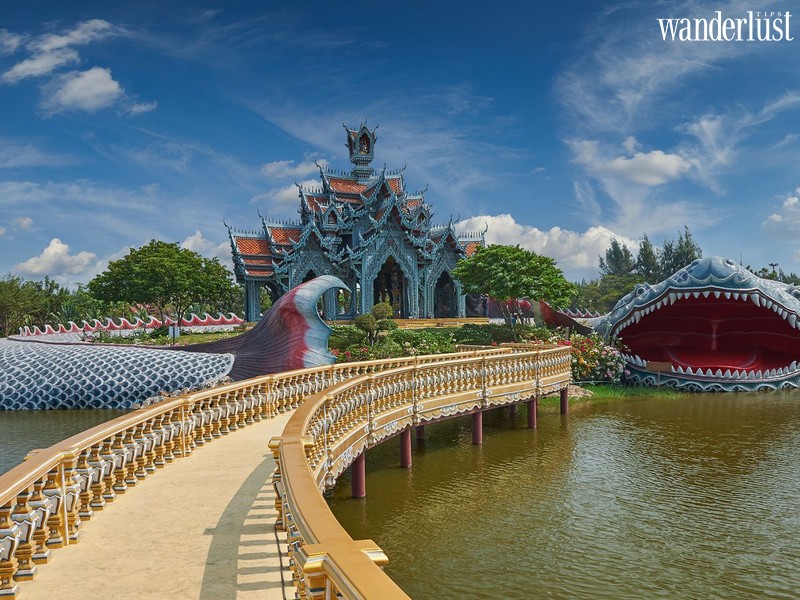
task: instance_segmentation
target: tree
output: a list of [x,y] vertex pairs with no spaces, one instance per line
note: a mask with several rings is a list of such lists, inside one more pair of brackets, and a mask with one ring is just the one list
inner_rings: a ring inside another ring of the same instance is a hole
[[683,232],[679,234],[677,242],[670,240],[664,242],[660,257],[661,279],[668,277],[695,260],[702,258],[702,250],[694,240],[688,226],[685,226]]
[[380,302],[372,306],[371,312],[357,316],[354,321],[354,325],[366,334],[366,338],[371,346],[377,342],[381,331],[386,331],[396,328],[397,326],[393,319],[394,310],[388,302]]
[[[460,281],[466,293],[486,294],[497,299],[506,301],[526,297],[532,300],[545,300],[551,305],[559,307],[568,305],[576,290],[575,285],[567,281],[553,259],[528,251],[517,246],[490,245],[478,249],[473,255],[460,261],[452,273],[453,277]],[[511,310],[506,307],[506,320],[510,325],[512,321]]]
[[601,275],[615,275],[619,276],[628,275],[633,272],[636,265],[634,261],[633,256],[626,244],[621,245],[616,238],[612,238],[610,247],[606,251],[604,260],[603,256],[599,258],[599,263]]
[[179,321],[192,303],[212,303],[231,289],[232,283],[229,271],[222,266],[217,259],[206,259],[191,250],[181,248],[175,243],[152,240],[147,245],[132,250],[123,258],[111,262],[106,270],[88,283],[88,290],[96,298],[110,302],[123,300],[129,302],[155,305],[163,321],[169,308]]
[[11,275],[7,275],[0,280],[0,336],[4,337],[15,334],[38,309],[40,302],[36,285],[32,282],[26,282],[22,278]]
[[640,243],[636,260],[635,273],[640,276],[643,280],[652,284],[656,283],[662,278],[658,255],[647,235],[644,234]]

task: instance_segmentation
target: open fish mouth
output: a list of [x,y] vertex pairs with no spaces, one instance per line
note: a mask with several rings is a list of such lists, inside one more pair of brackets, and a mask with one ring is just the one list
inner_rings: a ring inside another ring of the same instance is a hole
[[657,285],[639,284],[618,303],[610,314],[594,320],[593,326],[608,339],[622,342],[627,349],[628,381],[642,385],[664,385],[703,391],[774,389],[800,386],[800,289],[787,284],[761,279],[729,260],[712,257],[696,261]]

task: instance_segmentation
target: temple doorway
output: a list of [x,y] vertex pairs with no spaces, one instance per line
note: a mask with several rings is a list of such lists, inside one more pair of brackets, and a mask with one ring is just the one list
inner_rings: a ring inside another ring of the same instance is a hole
[[435,285],[434,292],[434,318],[448,318],[457,316],[457,309],[455,289],[455,284],[449,273],[443,272],[438,279]]
[[373,283],[373,305],[380,302],[387,302],[393,307],[395,316],[400,317],[406,316],[406,307],[404,306],[405,290],[405,278],[399,265],[393,257],[389,257],[377,275]]

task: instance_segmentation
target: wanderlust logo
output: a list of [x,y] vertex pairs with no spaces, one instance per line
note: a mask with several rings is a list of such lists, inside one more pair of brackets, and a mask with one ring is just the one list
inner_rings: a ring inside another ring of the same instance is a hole
[[716,11],[713,18],[657,18],[664,41],[699,42],[715,41],[738,42],[790,42],[795,39],[790,34],[790,22],[792,15],[789,11],[747,11],[746,17],[728,18],[723,16],[722,11]]

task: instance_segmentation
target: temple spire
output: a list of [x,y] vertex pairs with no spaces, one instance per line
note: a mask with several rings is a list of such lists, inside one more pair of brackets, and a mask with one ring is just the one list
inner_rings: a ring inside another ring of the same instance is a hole
[[364,181],[370,178],[374,171],[371,165],[371,163],[374,158],[374,146],[377,138],[375,133],[378,126],[370,130],[364,121],[357,130],[350,128],[343,124],[347,134],[347,146],[350,160],[354,167],[350,173],[356,177],[358,181]]

